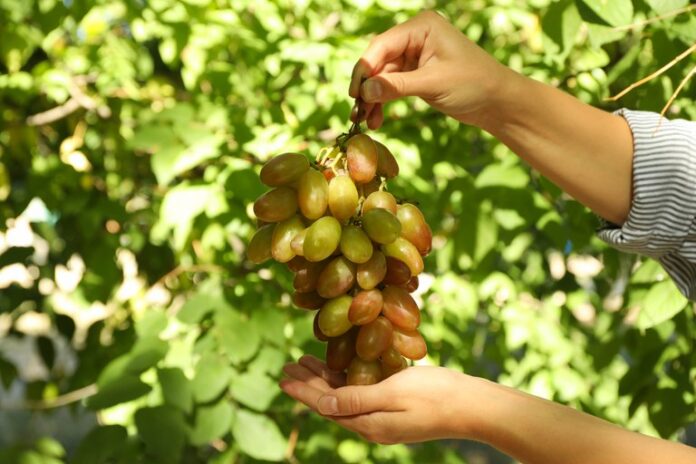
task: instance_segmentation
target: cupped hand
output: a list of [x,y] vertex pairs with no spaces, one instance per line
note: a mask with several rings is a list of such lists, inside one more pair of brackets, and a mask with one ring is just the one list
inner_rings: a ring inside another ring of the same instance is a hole
[[488,109],[496,105],[496,99],[505,87],[505,81],[515,74],[499,63],[438,14],[427,10],[404,23],[398,25],[375,37],[354,68],[348,93],[354,98],[360,97],[364,102],[362,118],[367,119],[368,127],[375,129],[382,125],[383,119],[382,104],[404,96],[419,96],[435,108],[465,123],[476,124]]
[[280,382],[281,389],[316,412],[371,441],[384,444],[421,442],[429,440],[447,438],[473,438],[475,427],[472,422],[475,416],[474,409],[478,379],[443,368],[420,366],[408,368],[374,385],[366,386],[345,386],[345,375],[329,370],[323,362],[312,356],[303,356],[298,363],[286,364],[284,371],[288,377]]

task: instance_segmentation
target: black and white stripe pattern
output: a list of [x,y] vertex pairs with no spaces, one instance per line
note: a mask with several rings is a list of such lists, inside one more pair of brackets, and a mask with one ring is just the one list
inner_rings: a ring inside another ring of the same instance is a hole
[[633,176],[633,196],[631,209],[627,220],[622,227],[607,223],[598,231],[599,237],[619,250],[641,254],[658,260],[686,296],[692,300],[696,300],[696,123],[682,120],[660,120],[660,114],[622,109],[618,113],[626,119],[633,133],[634,143]]

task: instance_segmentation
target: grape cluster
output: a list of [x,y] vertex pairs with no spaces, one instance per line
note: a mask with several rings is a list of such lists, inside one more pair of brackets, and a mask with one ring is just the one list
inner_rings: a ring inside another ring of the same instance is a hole
[[373,384],[405,368],[409,360],[418,360],[426,355],[426,344],[419,332],[420,310],[410,294],[419,287],[418,275],[424,270],[423,257],[431,251],[432,233],[420,210],[414,204],[398,203],[393,195],[385,190],[387,180],[398,175],[399,167],[394,157],[385,146],[363,133],[347,135],[333,147],[323,149],[312,163],[302,154],[288,153],[277,156],[266,163],[260,173],[261,181],[272,189],[259,197],[253,205],[260,226],[248,246],[248,257],[252,262],[261,263],[271,258],[288,266],[295,273],[293,303],[300,308],[317,311],[314,320],[314,333],[319,340],[327,342],[326,361],[329,368],[336,371],[347,371],[347,384]]

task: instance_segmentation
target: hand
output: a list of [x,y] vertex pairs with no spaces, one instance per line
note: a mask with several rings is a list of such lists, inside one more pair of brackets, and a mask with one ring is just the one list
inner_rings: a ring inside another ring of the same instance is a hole
[[353,70],[349,93],[354,98],[361,97],[364,102],[364,117],[372,130],[378,128],[383,122],[382,103],[405,96],[419,96],[435,108],[465,123],[474,124],[488,109],[496,106],[507,81],[514,77],[515,73],[495,60],[437,13],[427,11],[375,37]]
[[287,364],[283,371],[291,378],[280,381],[280,386],[284,392],[331,420],[371,441],[384,444],[407,443],[446,438],[474,438],[474,428],[472,422],[476,415],[476,393],[480,380],[445,368],[420,366],[407,368],[375,385],[367,386],[345,386],[345,375],[329,370],[323,362],[312,356],[303,356],[298,363]]

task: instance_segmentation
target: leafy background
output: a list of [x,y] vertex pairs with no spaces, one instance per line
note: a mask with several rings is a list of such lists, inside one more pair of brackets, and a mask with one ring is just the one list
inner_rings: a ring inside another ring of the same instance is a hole
[[[585,101],[615,110],[603,99],[658,68],[696,41],[696,17],[691,12],[632,28],[620,27],[688,6],[683,0],[602,1],[266,0],[0,0],[0,448],[0,461],[29,463],[254,462],[258,461],[427,463],[510,462],[484,449],[447,441],[414,446],[373,446],[309,413],[281,395],[277,385],[283,363],[304,353],[322,354],[322,346],[312,339],[311,314],[293,309],[289,301],[290,275],[277,264],[255,268],[244,260],[245,246],[255,227],[249,204],[264,190],[256,178],[260,163],[281,152],[293,150],[313,154],[347,128],[350,105],[346,90],[351,69],[370,37],[426,8],[438,8],[471,38],[514,69],[563,89]],[[593,236],[599,220],[528,168],[490,136],[442,117],[414,99],[389,104],[387,123],[374,136],[387,144],[399,159],[403,174],[389,187],[398,196],[418,201],[435,233],[435,245],[419,295],[430,353],[427,362],[467,371],[576,407],[642,433],[685,440],[685,427],[694,422],[696,355],[693,346],[694,307],[681,298],[656,262],[616,253]],[[621,106],[658,112],[689,69],[685,62],[623,98]],[[687,86],[669,116],[696,119],[692,86]]]

